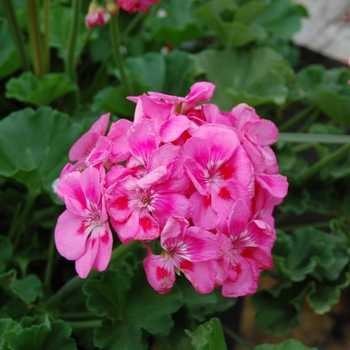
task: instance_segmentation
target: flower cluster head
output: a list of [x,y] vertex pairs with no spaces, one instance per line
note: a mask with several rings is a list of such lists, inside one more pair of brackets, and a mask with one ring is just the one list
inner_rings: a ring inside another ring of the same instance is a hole
[[150,5],[154,4],[161,1],[162,0],[115,0],[115,1],[120,8],[130,13],[138,12],[142,13],[144,12],[148,12],[150,8],[149,9]]
[[112,240],[111,225],[122,244],[127,244],[134,240],[144,242],[147,255],[143,262],[148,281],[155,290],[161,293],[169,292],[174,285],[176,273],[182,273],[199,293],[208,293],[221,285],[223,296],[236,297],[256,292],[260,271],[272,268],[271,248],[275,240],[274,220],[272,214],[274,207],[281,203],[287,192],[288,183],[285,177],[279,174],[276,159],[270,145],[277,140],[278,130],[272,122],[260,118],[250,106],[241,103],[228,112],[222,112],[214,103],[199,104],[210,100],[216,87],[207,81],[194,84],[186,98],[152,92],[128,99],[136,103],[134,122],[119,118],[108,130],[109,114],[103,115],[72,147],[69,153],[70,163],[63,168],[57,188],[57,194],[66,203],[66,211],[59,217],[55,232],[56,247],[61,255],[68,259],[76,261],[76,270],[80,277],[85,278],[92,268],[102,271],[106,269],[111,256]]

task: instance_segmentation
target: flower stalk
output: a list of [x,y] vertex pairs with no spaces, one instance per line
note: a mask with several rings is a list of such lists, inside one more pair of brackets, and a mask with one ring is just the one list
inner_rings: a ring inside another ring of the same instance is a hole
[[10,27],[16,47],[18,51],[20,58],[23,71],[27,71],[30,69],[30,65],[28,61],[26,52],[22,36],[19,27],[13,6],[13,2],[10,0],[4,0],[3,3],[5,13],[9,22]]
[[[45,307],[51,307],[58,304],[62,299],[80,287],[86,280],[79,277],[80,276],[76,276],[71,279],[55,294],[45,303]],[[112,253],[110,262],[116,260],[133,249],[137,245],[138,241],[133,241],[129,244],[122,244],[115,249],[114,249]],[[95,277],[99,274],[96,270],[92,270],[89,275],[89,277]]]
[[121,43],[118,25],[118,21],[117,16],[111,16],[110,25],[110,33],[112,44],[113,53],[114,55],[117,66],[120,72],[121,80],[127,94],[128,95],[132,95],[132,93],[129,82],[128,81],[126,73],[122,56],[120,50],[120,41]]
[[38,0],[26,0],[28,15],[28,25],[31,48],[32,59],[34,68],[35,75],[40,79],[44,73],[43,70],[43,46],[41,38],[39,22],[39,18],[40,8]]

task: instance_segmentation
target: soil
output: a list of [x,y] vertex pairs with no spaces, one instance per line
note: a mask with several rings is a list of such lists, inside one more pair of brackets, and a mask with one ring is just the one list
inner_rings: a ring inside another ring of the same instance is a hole
[[[330,312],[323,315],[318,315],[305,303],[304,311],[301,316],[301,325],[290,331],[285,337],[278,337],[270,335],[258,329],[254,322],[255,312],[251,306],[249,296],[244,298],[242,314],[240,324],[239,335],[252,347],[262,344],[277,344],[292,338],[299,341],[306,346],[311,348],[313,347],[319,350],[350,350],[350,288],[346,288],[342,293],[339,303],[333,306]],[[242,345],[236,344],[233,350],[247,350]],[[269,284],[270,280],[265,280],[260,283],[265,286]]]

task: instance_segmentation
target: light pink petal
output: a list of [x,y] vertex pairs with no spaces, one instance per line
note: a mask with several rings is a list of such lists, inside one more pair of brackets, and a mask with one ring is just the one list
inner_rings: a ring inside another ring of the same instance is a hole
[[104,136],[99,136],[98,140],[97,141],[96,146],[89,155],[86,160],[86,165],[89,166],[95,166],[99,164],[104,163],[109,161],[108,159],[112,149],[112,141],[108,138]]
[[258,280],[260,271],[252,260],[240,258],[233,267],[233,268],[237,274],[238,278],[233,281],[229,279],[226,280],[222,287],[222,292],[223,296],[228,297],[233,297],[233,298],[246,295],[255,293],[257,289],[258,285]]
[[213,210],[211,204],[211,196],[203,196],[198,192],[194,192],[190,198],[190,200],[193,210],[192,219],[195,225],[208,230],[214,229],[216,225],[216,214]]
[[234,204],[228,222],[229,232],[231,237],[239,236],[246,229],[250,215],[250,209],[244,200],[240,199],[235,203]]
[[155,137],[155,132],[154,128],[153,123],[146,120],[144,120],[130,128],[127,134],[127,138],[132,155],[138,159],[146,167],[149,158],[152,153],[157,147]]
[[[204,124],[197,129],[193,134],[193,138],[200,138],[206,141],[209,145],[210,149],[210,153],[209,158],[211,162],[220,166],[222,164],[230,158],[240,143],[236,133],[230,128],[226,126],[218,124]],[[195,152],[198,153],[198,147]]]
[[214,93],[215,89],[215,85],[209,82],[196,82],[198,83],[193,84],[190,89],[190,93],[185,97],[186,101],[187,102],[183,103],[182,113],[185,114],[191,109],[194,108],[197,103],[209,101],[212,97]]
[[175,115],[161,124],[160,131],[160,133],[161,141],[166,143],[175,141],[181,134],[191,126],[191,122],[190,121],[186,116],[182,115]]
[[87,133],[83,135],[74,143],[69,152],[69,159],[72,161],[76,161],[87,157],[96,145],[98,138],[100,135],[96,132],[87,132]]
[[159,183],[157,182],[162,182],[170,176],[168,172],[167,168],[164,164],[149,173],[142,178],[137,181],[137,184],[140,188],[145,189],[149,188],[153,185]]
[[192,213],[192,208],[189,200],[184,196],[180,194],[174,193],[169,193],[167,194],[161,194],[156,197],[153,203],[153,208],[152,212],[154,217],[160,225],[164,225],[170,216],[178,216],[186,218],[190,217]]
[[92,167],[87,167],[89,168],[85,169],[81,175],[80,182],[81,180],[81,187],[87,202],[88,207],[92,211],[97,208],[97,204],[99,204],[101,197],[101,184],[100,173],[96,168]]
[[127,133],[133,124],[132,122],[125,119],[121,119],[116,122],[112,124],[109,132],[107,135],[108,138],[112,140],[113,144],[112,151],[110,155],[110,160],[114,163],[124,161],[128,159],[131,153],[130,152],[129,146],[127,142]]
[[110,116],[110,113],[106,113],[108,114],[101,115],[101,116],[91,127],[89,131],[91,132],[95,132],[100,135],[105,135],[106,133],[107,128]]
[[222,113],[216,104],[207,104],[202,106],[202,110],[204,115],[207,122],[212,123],[220,124],[228,126],[232,126],[232,122],[230,118],[231,117],[232,119],[232,115],[229,113]]
[[113,185],[117,182],[124,179],[126,176],[135,174],[134,173],[134,171],[125,167],[121,165],[115,164],[108,172],[105,179],[105,186],[107,189]]
[[119,238],[122,243],[127,244],[131,242],[134,238],[139,228],[139,211],[135,210],[130,216],[127,221],[123,222],[119,222],[110,217],[110,221],[113,228],[117,234]]
[[177,254],[188,260],[194,262],[198,262],[218,259],[221,255],[220,248],[220,244],[217,236],[213,233],[197,227],[191,226],[185,230],[183,237],[183,243],[180,250]]
[[74,171],[66,174],[59,180],[57,187],[57,194],[63,199],[68,210],[77,215],[85,216],[87,211],[86,200],[84,193],[82,190],[81,185],[80,179],[82,174],[78,171]]
[[256,174],[256,181],[274,197],[277,198],[283,198],[286,196],[288,189],[288,184],[287,179],[285,176],[278,174],[274,175],[262,174]]
[[235,125],[234,126],[240,130],[242,130],[244,126],[248,121],[255,120],[260,120],[260,117],[255,113],[255,109],[251,107],[244,103],[242,103],[232,108],[231,113],[234,117],[236,121]]
[[159,126],[168,119],[173,111],[174,107],[170,104],[158,101],[144,94],[144,95],[140,96],[140,100],[142,104],[142,115],[135,117],[134,122],[139,123],[143,119],[151,119],[155,121],[155,125],[157,125],[157,130],[159,130]]
[[148,210],[141,210],[139,216],[139,227],[135,235],[135,240],[146,242],[152,241],[160,236],[160,229],[159,225],[155,219],[146,211]]
[[260,147],[253,142],[253,140],[248,136],[250,135],[245,134],[245,135],[242,139],[242,144],[246,153],[250,160],[254,168],[255,172],[264,172],[266,165],[264,156],[263,156],[261,147]]
[[151,250],[148,246],[144,246],[148,251],[147,257],[143,260],[143,264],[146,274],[147,279],[150,285],[157,291],[162,294],[169,292],[173,286],[175,282],[175,276],[174,267],[171,262],[171,260],[164,257],[160,255],[156,255],[152,254]]
[[204,262],[197,262],[193,263],[187,260],[183,260],[176,266],[179,270],[183,272],[187,279],[191,282],[193,286],[198,292],[203,294],[212,292],[214,288],[215,284],[215,278],[217,274],[218,268],[218,262],[213,260]]
[[153,151],[152,153],[149,160],[147,167],[147,172],[150,172],[155,169],[163,165],[167,165],[175,160],[179,155],[181,149],[182,148],[178,146],[174,146],[173,144],[166,144]]
[[79,258],[84,254],[85,250],[85,243],[89,232],[86,228],[85,224],[84,217],[77,216],[66,210],[58,218],[55,230],[54,236],[56,247],[60,255],[64,257],[69,260],[75,260]]
[[277,142],[278,136],[278,130],[275,124],[268,120],[263,119],[257,120],[247,122],[242,129],[251,136],[259,141],[258,144],[262,146],[270,145]]
[[99,242],[98,251],[92,267],[98,271],[104,271],[107,267],[109,263],[112,251],[113,245],[113,244],[112,234],[107,222],[106,224],[105,224],[105,225],[101,227],[99,234]]
[[85,251],[85,252],[80,258],[76,260],[75,267],[78,274],[80,278],[86,278],[91,270],[98,252],[100,243],[99,239],[89,237],[86,242]]
[[118,221],[123,222],[128,219],[129,216],[132,211],[139,207],[139,203],[140,201],[137,195],[138,185],[137,187],[136,179],[129,175],[109,188],[105,195],[106,199],[107,210],[109,214],[114,220]]
[[168,251],[176,248],[179,242],[181,242],[183,239],[184,232],[189,225],[189,222],[185,218],[181,217],[177,217],[171,216],[167,221],[161,233],[161,246]]

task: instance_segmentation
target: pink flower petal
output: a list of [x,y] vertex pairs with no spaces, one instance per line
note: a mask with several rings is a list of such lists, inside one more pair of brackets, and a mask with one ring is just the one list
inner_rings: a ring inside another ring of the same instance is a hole
[[77,216],[66,210],[58,218],[56,226],[54,235],[56,247],[59,253],[64,257],[69,260],[75,260],[79,258],[84,254],[85,250],[85,243],[89,232],[86,228],[84,217]]

